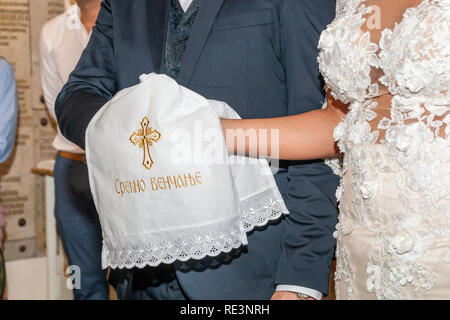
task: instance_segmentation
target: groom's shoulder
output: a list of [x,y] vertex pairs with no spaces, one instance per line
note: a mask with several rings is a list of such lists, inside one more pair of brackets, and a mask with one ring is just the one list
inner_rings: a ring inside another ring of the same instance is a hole
[[136,15],[140,17],[138,19],[145,18],[145,14],[149,7],[156,7],[156,13],[160,14],[159,10],[163,7],[163,0],[103,0],[101,4],[101,9],[98,17],[99,21],[104,21],[116,25],[117,22],[121,26],[126,23],[129,28],[131,21],[135,22]]
[[116,14],[114,13],[120,14],[122,10],[126,10],[141,9],[146,7],[146,1],[153,1],[151,0],[125,0],[127,1],[121,0],[103,0],[101,4],[102,9],[107,11],[111,13],[112,14]]
[[325,13],[330,13],[334,14],[336,9],[336,0],[275,0],[277,6],[283,9],[290,9],[294,8],[298,10],[302,10],[304,12],[320,14]]
[[309,21],[314,24],[318,24],[321,29],[322,29],[327,25],[334,19],[336,10],[336,0],[274,0],[277,1],[277,5],[282,12],[286,12],[290,15],[299,15],[299,18],[305,18]]

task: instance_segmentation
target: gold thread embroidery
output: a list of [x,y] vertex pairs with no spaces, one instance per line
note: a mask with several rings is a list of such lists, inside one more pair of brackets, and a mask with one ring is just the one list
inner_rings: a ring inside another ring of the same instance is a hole
[[137,194],[151,191],[155,192],[197,187],[203,185],[203,177],[200,171],[195,172],[186,172],[168,176],[135,178],[127,180],[123,180],[116,178],[114,181],[114,187],[116,194],[122,197],[131,194]]
[[150,148],[153,144],[158,142],[161,137],[161,133],[149,126],[150,122],[148,117],[144,117],[140,124],[141,124],[141,128],[136,131],[130,136],[130,140],[134,145],[144,149],[144,155],[142,165],[148,170],[150,170],[154,163],[150,153]]

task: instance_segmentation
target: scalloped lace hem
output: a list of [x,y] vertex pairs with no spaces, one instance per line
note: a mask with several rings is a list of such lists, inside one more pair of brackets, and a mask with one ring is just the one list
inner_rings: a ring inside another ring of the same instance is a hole
[[[176,261],[187,261],[191,259],[199,260],[209,256],[213,257],[225,252],[229,252],[242,246],[247,244],[247,240],[246,235],[239,222],[237,223],[232,221],[219,224],[215,224],[184,230],[182,235],[175,238],[171,239],[167,232],[146,235],[148,242],[143,242],[142,236],[138,242],[132,238],[115,245],[107,240],[103,240],[102,261],[102,268],[110,267],[114,269],[118,268],[121,269],[125,268],[129,269],[134,267],[143,268],[147,266],[155,267],[163,263],[170,264]],[[162,242],[156,239],[164,239]]]
[[241,221],[243,229],[247,232],[251,231],[256,227],[260,227],[264,226],[271,221],[276,221],[284,215],[288,214],[289,212],[283,200],[273,200],[276,199],[282,199],[277,188],[272,188],[255,196],[253,196],[246,200],[241,201]]
[[[235,218],[221,222],[179,231],[177,238],[171,238],[170,231],[151,234],[143,236],[139,236],[139,240],[133,237],[119,239],[119,243],[114,243],[113,239],[103,239],[102,264],[103,269],[108,267],[121,269],[140,268],[148,266],[156,267],[162,263],[170,264],[176,261],[200,260],[208,256],[215,257],[222,253],[227,253],[242,246],[247,244],[247,237],[246,233],[251,231],[256,227],[263,227],[270,221],[278,220],[282,216],[289,213],[283,201],[273,199],[281,199],[278,189],[269,189],[246,200],[241,201],[241,218]],[[145,242],[142,237],[147,238]]]

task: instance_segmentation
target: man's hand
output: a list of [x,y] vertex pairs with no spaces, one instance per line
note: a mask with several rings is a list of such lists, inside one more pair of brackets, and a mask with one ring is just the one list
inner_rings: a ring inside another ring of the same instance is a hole
[[307,299],[300,299],[300,298],[297,293],[288,291],[279,291],[275,292],[271,299],[272,300],[315,300],[315,299],[311,297]]

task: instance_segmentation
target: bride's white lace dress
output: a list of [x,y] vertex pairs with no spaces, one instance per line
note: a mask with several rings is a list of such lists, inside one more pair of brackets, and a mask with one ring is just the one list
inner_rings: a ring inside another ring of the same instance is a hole
[[335,137],[344,156],[343,180],[337,194],[340,199],[340,216],[336,234],[338,242],[337,251],[336,291],[337,299],[450,299],[450,0],[337,0],[338,10],[336,19],[322,35],[320,42],[320,67],[332,96],[348,106],[347,116],[335,130]]

